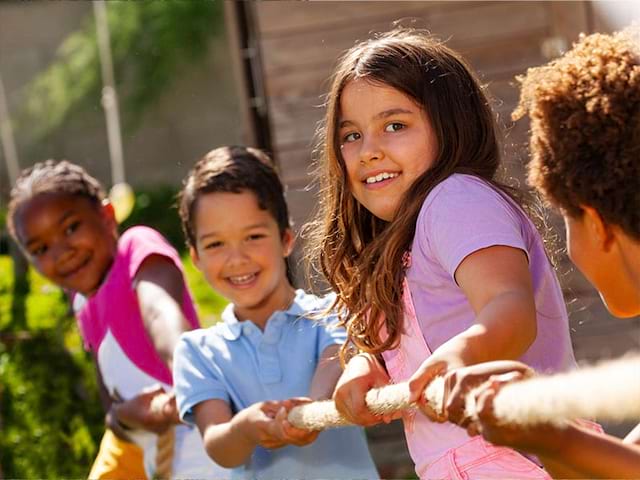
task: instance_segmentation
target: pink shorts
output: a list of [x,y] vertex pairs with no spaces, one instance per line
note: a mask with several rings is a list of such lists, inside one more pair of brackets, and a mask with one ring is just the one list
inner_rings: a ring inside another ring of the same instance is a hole
[[[509,448],[496,446],[487,442],[480,436],[476,436],[460,446],[447,451],[444,455],[430,464],[422,471],[417,473],[421,480],[444,479],[451,480],[499,479],[544,480],[551,480],[549,474],[531,459]],[[602,427],[596,423],[582,419],[577,421],[581,427],[603,433]]]
[[442,479],[453,480],[498,479],[551,480],[549,474],[530,459],[509,448],[495,446],[485,441],[481,436],[477,436],[458,447],[448,451],[441,457],[427,466],[425,470],[417,473],[422,480]]

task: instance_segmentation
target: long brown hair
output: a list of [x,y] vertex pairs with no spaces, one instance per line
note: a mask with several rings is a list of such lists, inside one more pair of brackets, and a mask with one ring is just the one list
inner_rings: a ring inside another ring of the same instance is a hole
[[[397,29],[356,45],[342,56],[332,78],[332,85],[327,98],[325,120],[318,133],[320,156],[317,172],[320,189],[318,220],[310,225],[312,247],[310,254],[314,268],[323,274],[337,295],[334,307],[338,309],[342,323],[347,327],[348,339],[342,351],[343,357],[351,346],[375,354],[396,346],[402,329],[402,288],[404,272],[403,255],[410,249],[415,233],[417,217],[428,194],[436,185],[454,173],[470,174],[481,178],[511,196],[510,188],[499,183],[495,178],[500,166],[500,149],[497,138],[497,130],[492,110],[479,82],[465,61],[455,52],[433,37],[421,31],[403,28]],[[340,98],[345,85],[357,79],[391,87],[405,94],[425,111],[437,136],[439,150],[433,166],[420,176],[407,191],[393,219],[389,223],[377,218],[356,201],[350,190],[344,162],[341,156],[337,129],[340,113]],[[384,323],[389,336],[383,340],[379,334]]]

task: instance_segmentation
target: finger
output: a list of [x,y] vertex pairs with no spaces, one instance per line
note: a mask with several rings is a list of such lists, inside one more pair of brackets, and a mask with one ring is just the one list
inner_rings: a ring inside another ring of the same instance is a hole
[[429,384],[434,378],[442,373],[446,367],[445,362],[439,362],[432,364],[424,364],[419,367],[417,371],[413,374],[408,383],[410,394],[410,402],[422,402],[424,398],[424,392]]
[[436,411],[430,406],[425,402],[423,403],[419,403],[418,405],[421,411],[432,421],[438,423],[443,423],[447,421],[447,417],[445,413]]

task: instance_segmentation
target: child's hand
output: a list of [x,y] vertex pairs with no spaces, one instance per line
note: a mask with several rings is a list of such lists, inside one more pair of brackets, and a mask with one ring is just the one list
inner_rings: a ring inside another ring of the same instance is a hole
[[273,433],[275,437],[288,444],[299,446],[304,446],[314,442],[318,435],[319,431],[300,429],[291,425],[288,420],[288,415],[292,408],[296,406],[308,403],[313,400],[309,398],[298,397],[284,400],[275,418]]
[[466,396],[475,388],[481,385],[494,376],[512,372],[516,372],[524,378],[533,375],[534,371],[525,364],[517,361],[505,360],[487,362],[466,367],[455,369],[447,372],[444,376],[444,411],[448,421],[455,423],[465,428],[471,420],[465,413]]
[[178,415],[175,397],[174,393],[166,393],[162,387],[159,386],[151,390],[146,391],[130,399],[117,403],[113,406],[118,422],[129,428],[136,428],[154,432],[158,434],[163,433],[170,427],[175,424],[179,424],[180,420]]
[[477,419],[468,422],[467,431],[470,435],[482,434],[485,439],[494,444],[507,446],[540,455],[557,452],[562,445],[565,434],[568,430],[554,427],[546,424],[532,427],[513,426],[501,424],[494,415],[493,400],[502,387],[506,384],[526,378],[530,374],[521,372],[513,372],[494,376],[471,394],[475,396]]
[[278,425],[276,418],[281,409],[285,408],[283,402],[275,401],[266,401],[256,403],[244,409],[232,418],[232,423],[251,444],[260,446],[271,449],[279,448],[285,446],[287,443],[280,431],[282,427]]
[[441,423],[447,421],[446,411],[442,412],[437,412],[429,406],[424,395],[424,391],[435,377],[440,376],[444,376],[447,372],[464,366],[458,356],[441,354],[443,355],[434,354],[427,358],[409,380],[410,401],[416,403],[420,409],[427,417],[433,421]]
[[387,423],[393,419],[392,415],[381,416],[372,414],[366,406],[365,397],[367,392],[371,389],[388,385],[390,381],[386,370],[374,356],[369,354],[358,354],[352,358],[346,366],[344,371],[337,383],[333,396],[337,410],[350,422],[358,425],[369,426],[383,422]]

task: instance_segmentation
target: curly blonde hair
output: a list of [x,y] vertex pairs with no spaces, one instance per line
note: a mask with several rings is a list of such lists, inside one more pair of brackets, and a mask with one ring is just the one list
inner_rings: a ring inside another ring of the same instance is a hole
[[571,217],[578,218],[582,215],[582,206],[589,206],[597,210],[606,222],[620,227],[633,238],[640,239],[640,54],[638,28],[634,27],[611,35],[597,34],[582,36],[572,49],[561,57],[543,66],[529,69],[525,75],[517,78],[522,88],[518,107],[513,113],[514,120],[528,114],[531,120],[529,183],[540,191],[547,201]]

